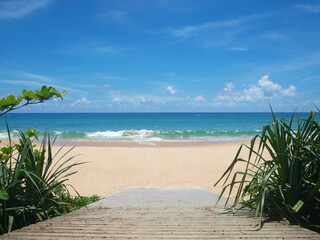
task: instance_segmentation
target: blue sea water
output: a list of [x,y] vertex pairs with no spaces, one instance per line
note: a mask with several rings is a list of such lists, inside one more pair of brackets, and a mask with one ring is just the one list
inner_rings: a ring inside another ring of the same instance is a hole
[[[8,113],[6,117],[13,137],[18,137],[18,130],[36,129],[40,136],[46,131],[48,131],[55,135],[58,134],[58,139],[63,140],[88,141],[86,140],[119,141],[239,141],[251,139],[255,135],[261,132],[263,125],[272,123],[272,113]],[[7,138],[6,126],[4,117],[0,117],[0,139]],[[277,113],[276,117],[290,119],[293,113]],[[300,115],[307,116],[307,113],[300,113]]]

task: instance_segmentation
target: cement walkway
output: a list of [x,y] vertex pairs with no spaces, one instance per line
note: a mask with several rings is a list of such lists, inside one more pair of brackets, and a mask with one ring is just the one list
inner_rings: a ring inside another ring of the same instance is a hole
[[235,215],[227,214],[219,215],[223,208],[222,205],[215,206],[217,195],[202,189],[135,189],[133,190],[126,190],[84,208],[63,216],[32,225],[4,236],[0,239],[22,239],[26,240],[33,239],[135,239],[320,239],[320,235],[314,232],[284,223],[272,222],[265,223],[261,231],[254,231],[255,221],[252,213],[246,210],[241,211]]

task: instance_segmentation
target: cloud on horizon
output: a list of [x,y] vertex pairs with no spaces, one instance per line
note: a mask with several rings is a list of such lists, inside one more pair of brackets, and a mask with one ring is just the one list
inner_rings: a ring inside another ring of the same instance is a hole
[[142,104],[150,104],[165,105],[169,103],[179,102],[183,102],[190,98],[186,97],[182,97],[166,96],[142,95],[132,95],[114,94],[116,95],[111,95],[110,98],[112,103],[118,105],[125,104],[129,104],[133,106],[133,107],[137,107],[141,105]]
[[88,98],[84,97],[80,99],[71,104],[72,108],[74,106],[80,106],[87,105],[91,103],[92,102],[86,99]]
[[265,75],[255,84],[252,85],[248,88],[241,90],[236,90],[232,82],[225,83],[227,87],[223,88],[223,92],[219,93],[213,100],[214,105],[218,105],[233,106],[237,105],[239,103],[248,103],[265,102],[269,102],[276,99],[278,100],[284,97],[293,97],[298,94],[295,86],[291,85],[287,88],[283,88],[280,84],[274,82],[269,79],[269,75]]
[[194,102],[199,103],[206,102],[206,99],[201,95],[198,96],[194,98]]

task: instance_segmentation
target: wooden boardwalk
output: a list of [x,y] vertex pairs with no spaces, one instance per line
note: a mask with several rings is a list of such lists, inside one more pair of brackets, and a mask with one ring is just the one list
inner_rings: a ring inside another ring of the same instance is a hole
[[[142,206],[143,204],[142,200],[145,195],[140,196],[141,199],[134,198],[130,199],[126,198],[125,204],[115,198],[108,202],[101,202],[76,211],[69,214],[32,225],[3,236],[1,239],[19,239],[23,240],[40,239],[125,239],[320,239],[320,235],[314,232],[282,222],[266,222],[260,231],[254,231],[255,223],[253,213],[246,210],[241,211],[235,215],[227,214],[221,215],[222,207],[206,206],[207,203],[192,205],[192,201],[186,203],[174,197],[178,204],[168,204],[167,200],[161,203],[161,193],[149,201],[146,197],[146,206]],[[131,201],[135,201],[138,203],[134,206]],[[155,198],[159,202],[154,202]]]

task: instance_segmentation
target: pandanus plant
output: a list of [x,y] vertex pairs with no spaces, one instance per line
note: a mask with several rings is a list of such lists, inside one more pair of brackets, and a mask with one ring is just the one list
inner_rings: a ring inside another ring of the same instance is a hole
[[60,212],[60,208],[65,204],[61,199],[60,195],[69,192],[65,183],[69,176],[76,173],[69,170],[80,163],[71,163],[72,157],[65,158],[72,148],[65,153],[61,153],[62,147],[53,155],[52,149],[55,139],[51,141],[49,134],[45,134],[40,147],[36,147],[28,135],[20,131],[19,143],[12,143],[10,136],[9,127],[8,130],[9,141],[10,145],[1,149],[0,156],[2,160],[0,166],[0,233],[10,232],[10,230],[18,228],[55,216]]
[[[9,232],[13,229],[17,228],[58,215],[65,212],[63,208],[66,203],[62,199],[73,200],[69,196],[67,187],[65,183],[69,176],[75,173],[68,170],[80,163],[71,163],[72,157],[65,159],[66,155],[73,149],[68,150],[65,154],[61,154],[62,147],[53,155],[52,149],[55,139],[51,141],[49,134],[45,134],[40,147],[35,147],[31,139],[36,137],[36,132],[28,129],[26,133],[19,131],[20,135],[18,143],[12,141],[8,125],[6,120],[6,124],[8,135],[8,144],[0,148],[0,234]],[[43,86],[40,90],[32,91],[23,90],[21,95],[16,96],[10,95],[5,98],[0,99],[0,117],[16,109],[34,104],[40,104],[46,101],[58,98],[62,99],[68,92],[64,91],[60,93],[53,87],[49,87]],[[62,156],[58,158],[59,152]]]
[[[279,219],[286,219],[293,224],[297,224],[314,230],[320,232],[320,131],[320,127],[315,112],[310,112],[307,118],[297,117],[297,121],[294,121],[296,114],[294,113],[290,120],[276,118],[273,112],[273,120],[272,124],[264,126],[261,134],[254,137],[249,146],[244,144],[239,149],[232,163],[217,182],[215,186],[224,179],[223,186],[219,200],[226,192],[228,201],[231,197],[233,193],[235,197],[232,206],[227,209],[227,212],[232,212],[245,207],[255,209],[256,215],[259,219],[258,230],[262,225],[262,219],[263,215]],[[249,151],[248,158],[243,158],[239,156],[246,147]],[[245,164],[243,171],[235,171],[235,166],[239,164]]]

